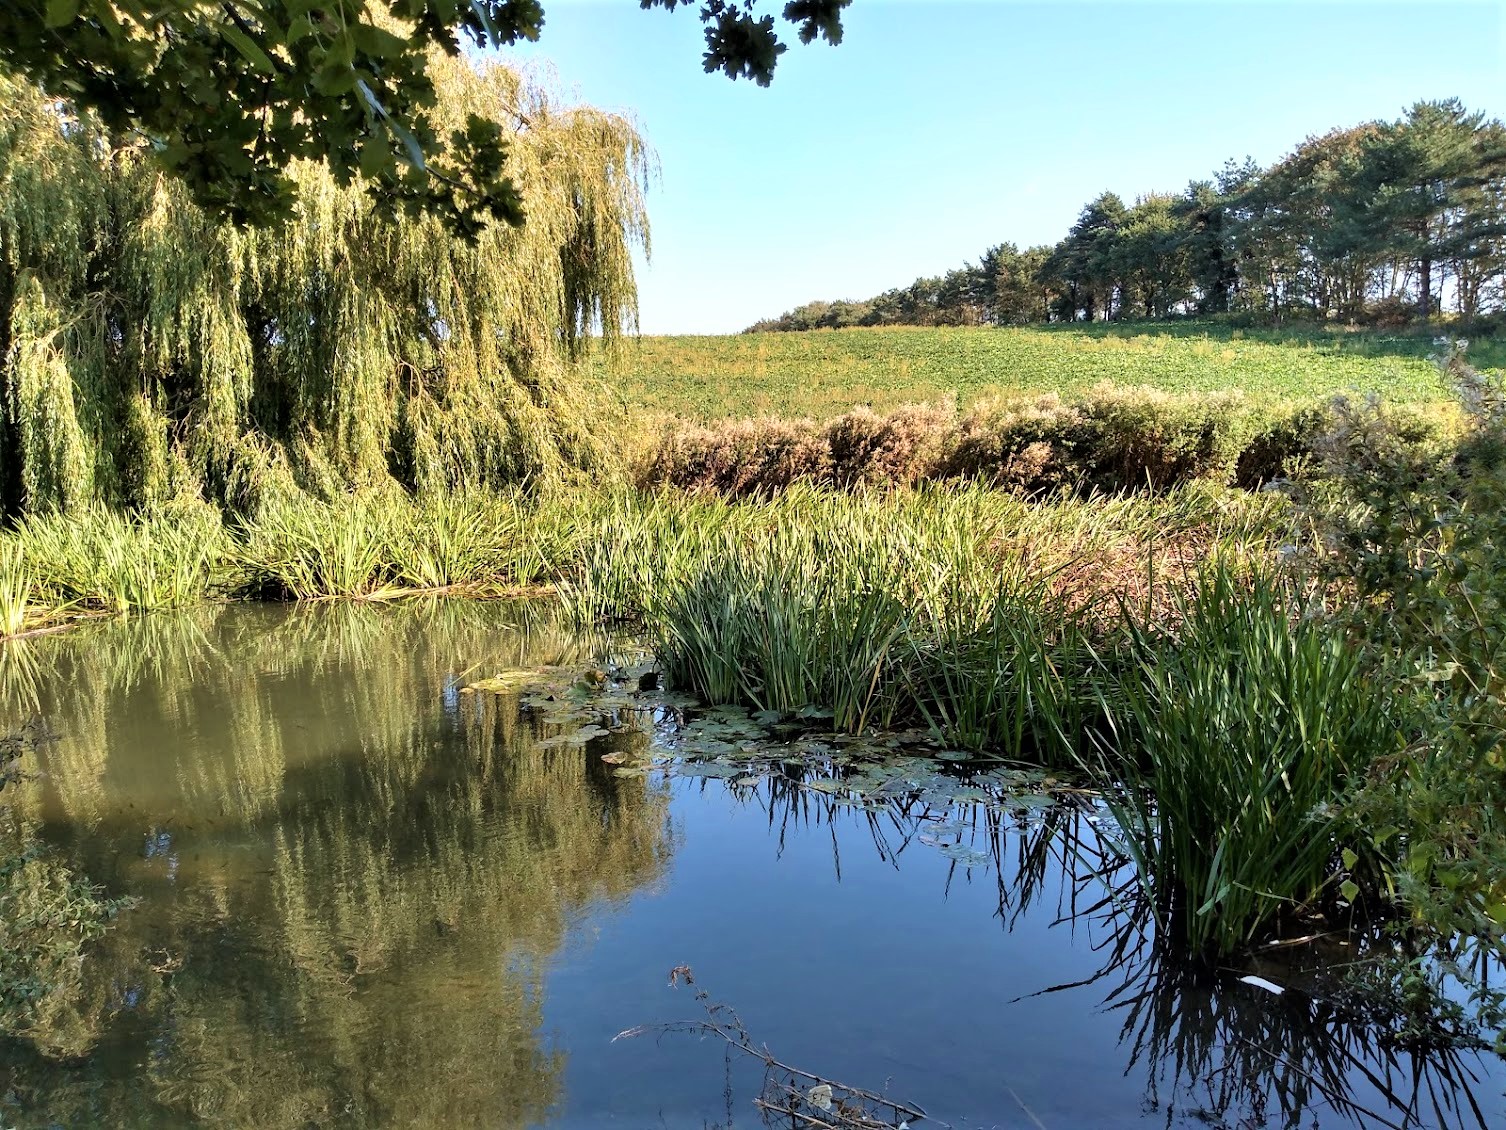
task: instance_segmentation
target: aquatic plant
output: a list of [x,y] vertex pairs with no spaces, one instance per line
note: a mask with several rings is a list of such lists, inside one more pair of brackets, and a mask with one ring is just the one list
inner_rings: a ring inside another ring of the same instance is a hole
[[1006,567],[995,591],[982,601],[959,599],[952,593],[930,610],[925,638],[915,644],[911,678],[917,707],[926,721],[950,743],[969,750],[1061,765],[1073,765],[1085,739],[1084,725],[1100,670],[1082,614],[1051,588],[1049,577],[1021,576],[1017,566],[1013,576]]
[[33,584],[25,559],[23,546],[13,538],[0,537],[0,637],[19,634],[25,625]]
[[254,522],[242,525],[232,555],[243,585],[253,591],[303,600],[336,597],[377,597],[438,590],[463,590],[482,596],[549,581],[571,549],[582,503],[576,495],[562,491],[539,500],[514,492],[458,492],[452,495],[412,497],[398,490],[358,494],[336,503],[299,495],[267,504]]
[[[1097,772],[1105,781],[1124,781],[1106,795],[1140,875],[1165,927],[1182,935],[1195,952],[1226,954],[1247,944],[1278,919],[1312,907],[1325,893],[1338,897],[1345,871],[1372,866],[1362,838],[1337,801],[1375,760],[1397,750],[1402,736],[1375,664],[1330,625],[1309,616],[1289,586],[1265,570],[1239,570],[1215,562],[1181,600],[1173,639],[1133,626],[1130,666],[1103,701],[1112,736],[1103,740]],[[1352,900],[1359,890],[1351,884],[1343,892]]]
[[576,544],[562,559],[560,589],[577,620],[635,619],[653,641],[667,678],[707,701],[781,712],[820,709],[840,732],[889,725],[925,725],[963,748],[1070,764],[1096,703],[1093,689],[1100,664],[1094,640],[1123,628],[1110,610],[1130,585],[1146,607],[1160,607],[1157,594],[1180,581],[1174,570],[1150,571],[1146,562],[1196,529],[1202,552],[1217,546],[1233,556],[1269,551],[1287,503],[1278,498],[1186,489],[1159,499],[1059,499],[1036,505],[978,486],[858,493],[799,485],[760,503],[665,491],[645,498],[622,493],[582,528]]
[[19,523],[13,536],[25,557],[39,603],[57,606],[73,605],[117,613],[133,610],[180,607],[203,600],[225,568],[226,534],[218,515],[206,506],[190,504],[165,507],[134,515],[93,503],[67,512],[52,511],[28,516]]

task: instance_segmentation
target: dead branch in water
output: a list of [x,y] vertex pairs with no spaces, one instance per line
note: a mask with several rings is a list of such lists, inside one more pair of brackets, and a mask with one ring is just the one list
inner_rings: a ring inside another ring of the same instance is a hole
[[[763,1087],[753,1104],[763,1113],[766,1126],[785,1122],[796,1130],[879,1130],[883,1128],[904,1128],[927,1117],[924,1110],[916,1104],[897,1102],[883,1095],[826,1078],[777,1060],[765,1045],[756,1045],[734,1007],[711,1000],[707,991],[697,988],[694,997],[706,1010],[706,1019],[636,1026],[618,1033],[612,1041],[645,1035],[677,1033],[718,1037],[733,1049],[760,1060],[766,1066]],[[669,987],[695,986],[693,973],[689,965],[679,965],[669,972]]]

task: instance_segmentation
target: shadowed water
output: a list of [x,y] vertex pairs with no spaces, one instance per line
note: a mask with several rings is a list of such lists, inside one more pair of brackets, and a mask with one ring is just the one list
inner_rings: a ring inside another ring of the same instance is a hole
[[[619,1030],[704,1015],[691,989],[666,987],[668,970],[687,963],[713,999],[733,1004],[750,1034],[787,1064],[918,1104],[953,1126],[1489,1126],[1506,1124],[1506,1071],[1495,1057],[1470,1051],[1412,1054],[1297,988],[1278,997],[1238,980],[1246,971],[1202,971],[1164,957],[1134,913],[1133,883],[1100,844],[1094,806],[1078,796],[1047,803],[1052,782],[961,781],[897,756],[882,769],[760,761],[682,765],[696,728],[672,697],[606,698],[610,733],[573,743],[554,702],[589,711],[592,680],[565,676],[521,710],[517,693],[468,692],[466,682],[519,670],[632,661],[621,642],[565,630],[539,608],[457,603],[391,606],[211,607],[172,617],[144,617],[8,645],[0,657],[0,733],[34,717],[52,729],[21,800],[47,840],[111,891],[140,898],[94,954],[81,992],[39,1032],[0,1042],[0,1118],[6,1125],[427,1126],[757,1126],[762,1066],[713,1039],[653,1034],[612,1042]],[[1258,971],[1279,984],[1307,985],[1302,969],[1267,961]],[[867,794],[837,786],[859,774]]]

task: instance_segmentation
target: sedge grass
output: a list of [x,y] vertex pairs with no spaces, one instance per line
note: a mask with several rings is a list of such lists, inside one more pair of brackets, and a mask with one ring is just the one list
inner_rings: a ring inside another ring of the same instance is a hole
[[1335,800],[1377,758],[1398,748],[1399,730],[1365,656],[1318,620],[1306,618],[1285,584],[1267,573],[1214,564],[1182,602],[1178,638],[1158,638],[1132,625],[1133,662],[1103,707],[1114,728],[1099,774],[1124,786],[1108,791],[1109,805],[1125,835],[1125,845],[1164,923],[1198,952],[1225,954],[1245,946],[1281,917],[1312,907],[1359,859],[1352,829]]
[[184,606],[204,600],[225,562],[225,533],[216,513],[204,506],[188,506],[136,516],[96,505],[65,513],[48,512],[23,519],[13,535],[30,566],[33,590],[43,604],[55,607],[70,605],[113,613]]
[[13,539],[0,539],[0,638],[17,635],[25,628],[33,586],[22,545]]

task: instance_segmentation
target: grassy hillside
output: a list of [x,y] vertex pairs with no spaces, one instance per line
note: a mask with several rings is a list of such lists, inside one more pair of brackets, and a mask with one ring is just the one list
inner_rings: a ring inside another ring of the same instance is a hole
[[[1008,328],[930,328],[902,327],[702,337],[647,337],[626,346],[624,356],[604,374],[629,401],[653,411],[706,419],[757,414],[835,416],[861,403],[879,408],[956,396],[963,407],[987,395],[1011,390],[1074,392],[1105,381],[1152,385],[1174,393],[1239,388],[1258,401],[1304,398],[1347,390],[1375,391],[1400,401],[1430,400],[1443,393],[1428,355],[1435,348],[1431,336],[1333,332],[1240,331],[1216,324],[1177,324]],[[1476,341],[1471,358],[1482,367],[1506,366],[1506,341]]]

